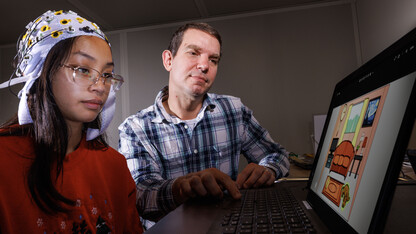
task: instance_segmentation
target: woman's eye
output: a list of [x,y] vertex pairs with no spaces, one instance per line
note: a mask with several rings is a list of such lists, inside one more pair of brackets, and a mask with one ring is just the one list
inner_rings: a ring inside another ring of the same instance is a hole
[[104,78],[109,79],[113,78],[113,74],[111,73],[103,73],[102,76]]
[[76,72],[81,74],[84,75],[88,75],[90,74],[90,70],[88,68],[78,67],[77,69],[76,67]]

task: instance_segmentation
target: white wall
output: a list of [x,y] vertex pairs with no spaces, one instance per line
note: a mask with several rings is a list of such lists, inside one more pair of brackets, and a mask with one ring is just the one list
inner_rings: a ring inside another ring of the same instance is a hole
[[[273,138],[289,150],[299,154],[314,152],[310,136],[313,132],[313,115],[327,112],[333,88],[337,82],[357,68],[361,61],[366,61],[416,26],[415,13],[416,1],[406,0],[391,1],[385,0],[358,0],[356,1],[342,1],[305,7],[299,7],[253,14],[241,15],[205,20],[218,29],[222,35],[224,55],[221,61],[217,78],[212,91],[217,93],[228,94],[241,97],[244,103],[250,107],[261,124],[269,130]],[[117,72],[122,74],[127,80],[117,97],[117,111],[108,132],[110,144],[116,148],[118,140],[117,126],[128,116],[152,104],[157,93],[168,81],[168,75],[161,64],[161,53],[165,49],[174,30],[184,22],[174,24],[145,27],[107,33],[112,45]],[[17,100],[6,90],[0,90],[0,122],[8,119],[17,109]],[[2,46],[0,50],[0,81],[7,80],[11,71],[6,68],[14,54],[15,49]]]

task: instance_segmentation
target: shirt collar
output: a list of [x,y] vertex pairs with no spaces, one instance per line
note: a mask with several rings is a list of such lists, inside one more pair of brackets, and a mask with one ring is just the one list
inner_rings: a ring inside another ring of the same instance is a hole
[[[158,94],[155,99],[154,108],[156,115],[152,120],[153,123],[159,123],[166,122],[171,123],[173,122],[172,117],[167,112],[164,107],[162,103],[164,101],[168,98],[169,93],[168,92],[168,86],[165,86]],[[207,94],[204,100],[202,108],[202,110],[204,110],[199,113],[197,118],[200,116],[201,112],[212,111],[214,110],[216,106],[210,94]]]

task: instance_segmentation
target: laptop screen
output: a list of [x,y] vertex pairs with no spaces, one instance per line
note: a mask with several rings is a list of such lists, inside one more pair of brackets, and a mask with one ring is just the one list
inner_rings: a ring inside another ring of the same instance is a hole
[[356,232],[360,233],[377,232],[382,229],[394,191],[402,161],[410,135],[415,116],[416,46],[416,31],[414,30],[337,84],[331,103],[324,129],[324,133],[321,138],[309,183],[310,191],[308,195],[308,200],[321,217],[328,223],[333,223],[329,228],[336,232]]

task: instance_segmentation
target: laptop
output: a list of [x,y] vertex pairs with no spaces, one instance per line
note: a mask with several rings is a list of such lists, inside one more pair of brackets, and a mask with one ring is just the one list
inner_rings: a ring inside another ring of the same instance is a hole
[[[406,149],[416,115],[416,28],[337,84],[334,91],[308,182],[280,180],[271,188],[252,190],[264,193],[271,191],[288,191],[294,197],[293,203],[298,204],[310,224],[307,228],[285,229],[289,232],[334,233],[382,233],[386,223]],[[219,201],[201,200],[187,202],[169,214],[150,229],[146,233],[238,233],[242,232],[261,233],[277,233],[284,229],[278,229],[273,217],[259,218],[260,212],[244,216],[245,209],[241,208],[241,214],[227,218],[231,208],[234,209],[243,202],[226,199]],[[249,217],[244,220],[259,220],[275,226],[266,228],[263,224],[252,229],[242,229],[246,221],[240,221],[238,217]],[[229,223],[224,224],[224,216],[235,224],[236,228],[228,228]],[[260,205],[267,210],[278,210],[272,205]],[[259,204],[258,195],[254,195],[252,203]],[[269,200],[280,200],[272,195],[267,195]]]

